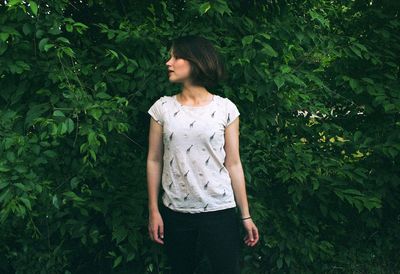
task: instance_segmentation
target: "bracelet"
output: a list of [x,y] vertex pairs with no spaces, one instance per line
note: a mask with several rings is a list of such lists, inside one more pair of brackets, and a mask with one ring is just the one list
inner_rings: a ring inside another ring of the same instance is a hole
[[252,218],[251,217],[250,215],[249,217],[243,218],[240,219],[243,220],[244,220]]

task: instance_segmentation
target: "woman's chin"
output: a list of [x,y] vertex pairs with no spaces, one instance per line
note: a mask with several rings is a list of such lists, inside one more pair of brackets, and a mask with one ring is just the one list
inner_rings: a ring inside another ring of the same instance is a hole
[[174,83],[179,82],[179,80],[175,78],[170,76],[168,79],[169,79],[169,81]]

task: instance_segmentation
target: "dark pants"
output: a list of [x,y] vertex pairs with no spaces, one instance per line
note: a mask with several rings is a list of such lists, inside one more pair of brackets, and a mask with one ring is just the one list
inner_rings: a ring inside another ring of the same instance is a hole
[[186,213],[174,211],[164,206],[161,202],[160,211],[164,224],[164,245],[167,257],[172,269],[172,274],[190,274],[194,273],[200,258],[196,256],[198,247],[202,248],[201,254],[205,254],[208,258],[212,269],[212,273],[225,274],[240,274],[241,241],[240,234],[240,220],[236,213],[236,207],[215,211],[196,213]]

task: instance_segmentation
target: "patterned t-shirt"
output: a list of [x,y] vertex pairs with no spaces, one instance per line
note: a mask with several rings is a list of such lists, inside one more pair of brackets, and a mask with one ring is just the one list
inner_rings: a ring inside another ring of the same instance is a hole
[[162,196],[163,204],[173,210],[181,212],[194,213],[220,210],[235,207],[236,203],[229,173],[224,165],[226,153],[224,148],[225,140],[225,128],[235,120],[240,114],[239,110],[230,99],[214,94],[211,102],[202,106],[191,106],[183,105],[176,99],[176,95],[160,97],[150,108],[148,112],[163,128],[163,143],[164,147],[162,180],[162,188],[164,192]]

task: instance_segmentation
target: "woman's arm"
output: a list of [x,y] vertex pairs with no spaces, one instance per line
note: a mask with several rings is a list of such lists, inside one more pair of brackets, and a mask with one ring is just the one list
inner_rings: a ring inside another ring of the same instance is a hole
[[[245,183],[245,179],[243,170],[240,158],[239,147],[239,118],[236,118],[233,122],[226,127],[225,132],[225,148],[226,154],[225,165],[230,175],[233,189],[236,201],[240,209],[242,219],[250,216]],[[258,229],[251,218],[247,218],[249,219],[242,220],[242,222],[247,234],[244,238],[244,242],[249,246],[253,246],[259,241],[259,236]]]
[[225,130],[225,149],[226,155],[225,162],[224,166],[228,169],[231,179],[232,183],[232,187],[235,195],[236,200],[240,209],[242,218],[250,216],[245,184],[245,179],[241,162],[239,148],[239,118],[236,118]]
[[147,177],[148,197],[149,219],[148,229],[150,238],[157,243],[164,244],[163,238],[164,236],[164,227],[162,217],[159,211],[158,204],[158,197],[160,188],[160,184],[163,165],[163,151],[162,126],[153,118],[151,118],[149,134],[149,147],[147,159]]
[[149,134],[149,146],[147,160],[147,177],[148,199],[149,214],[159,211],[158,206],[158,196],[159,194],[161,177],[163,165],[163,147],[162,130],[162,126],[157,123],[153,118],[151,118]]

